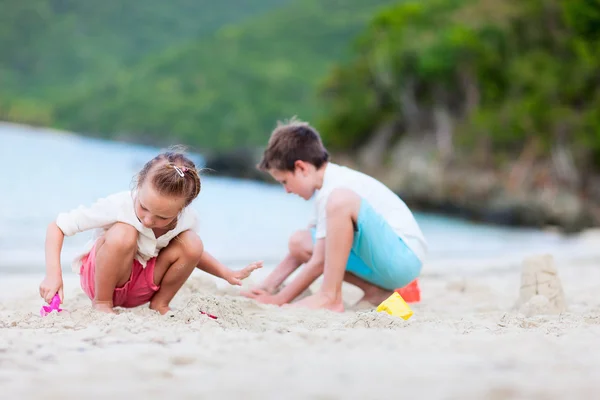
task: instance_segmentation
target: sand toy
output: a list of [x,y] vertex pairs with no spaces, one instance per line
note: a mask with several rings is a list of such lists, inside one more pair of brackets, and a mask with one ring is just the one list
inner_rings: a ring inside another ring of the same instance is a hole
[[399,293],[395,292],[385,300],[377,307],[376,312],[385,312],[390,315],[402,318],[405,320],[409,319],[413,314],[413,312],[405,301]]
[[57,292],[51,301],[49,305],[45,305],[41,307],[40,314],[42,316],[46,316],[52,312],[52,311],[56,311],[59,312],[63,311],[60,307],[60,298]]

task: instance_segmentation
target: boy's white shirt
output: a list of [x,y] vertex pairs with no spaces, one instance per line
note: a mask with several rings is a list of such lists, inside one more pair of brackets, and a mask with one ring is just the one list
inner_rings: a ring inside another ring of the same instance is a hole
[[168,245],[170,241],[182,232],[189,230],[197,231],[198,225],[198,218],[196,212],[189,207],[185,207],[178,218],[176,227],[158,238],[154,234],[152,229],[144,227],[135,214],[134,201],[134,193],[130,191],[123,191],[98,200],[90,206],[81,206],[68,212],[60,213],[55,221],[65,236],[71,236],[77,233],[93,229],[95,230],[93,238],[86,245],[83,251],[77,254],[72,263],[72,270],[79,274],[82,263],[82,258],[89,253],[97,239],[103,235],[113,225],[118,222],[125,223],[134,227],[139,233],[137,241],[137,250],[135,258],[144,268],[149,259],[158,256],[159,251]]
[[316,226],[316,240],[326,238],[326,207],[329,196],[335,188],[346,188],[352,190],[371,205],[375,211],[383,217],[397,234],[415,254],[423,262],[427,251],[427,243],[411,211],[401,199],[385,185],[374,178],[358,171],[329,162],[326,167],[322,187],[315,194],[315,204],[309,226]]

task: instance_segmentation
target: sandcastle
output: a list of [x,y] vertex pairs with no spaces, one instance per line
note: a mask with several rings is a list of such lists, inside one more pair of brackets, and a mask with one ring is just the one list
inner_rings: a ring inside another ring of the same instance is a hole
[[558,314],[566,311],[566,303],[562,286],[555,266],[553,257],[548,254],[526,257],[523,262],[523,268],[521,278],[521,285],[519,298],[515,306],[521,313],[527,316],[542,314]]

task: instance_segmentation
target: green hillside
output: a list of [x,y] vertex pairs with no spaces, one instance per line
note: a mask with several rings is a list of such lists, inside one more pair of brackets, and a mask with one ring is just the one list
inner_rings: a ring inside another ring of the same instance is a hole
[[[331,65],[349,53],[351,41],[367,24],[377,10],[383,5],[392,4],[392,0],[298,0],[290,4],[244,23],[228,26],[218,30],[216,34],[183,46],[171,48],[159,55],[145,60],[134,68],[122,70],[111,79],[99,84],[93,82],[81,95],[59,99],[52,120],[59,127],[103,136],[155,143],[165,141],[187,143],[201,147],[222,148],[262,143],[277,119],[297,114],[303,118],[316,117],[320,107],[316,89],[322,77],[326,75]],[[169,139],[160,139],[165,133]]]
[[146,0],[137,2],[120,0],[0,0],[0,81],[4,94],[9,90],[21,96],[26,93],[37,97],[44,94],[54,95],[73,90],[73,86],[89,84],[101,77],[110,77],[124,66],[132,65],[148,55],[213,32],[225,24],[236,23],[250,17],[289,3],[291,0],[256,0],[252,1],[234,0]]

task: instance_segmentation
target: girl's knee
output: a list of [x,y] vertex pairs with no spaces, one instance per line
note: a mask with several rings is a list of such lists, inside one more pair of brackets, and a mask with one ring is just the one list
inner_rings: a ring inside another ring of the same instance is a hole
[[184,231],[177,237],[181,244],[183,254],[185,258],[191,260],[198,262],[202,256],[204,252],[204,246],[202,241],[196,233],[192,231]]
[[288,244],[288,248],[291,255],[297,258],[304,258],[309,257],[312,252],[312,247],[313,247],[311,234],[309,230],[300,230],[292,234],[289,240]]
[[137,248],[138,231],[133,226],[123,223],[116,223],[106,232],[103,239],[104,241],[103,246],[109,246],[113,250],[132,251]]

